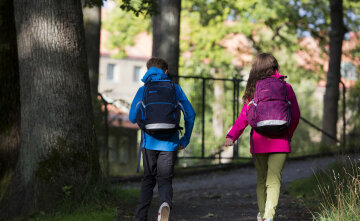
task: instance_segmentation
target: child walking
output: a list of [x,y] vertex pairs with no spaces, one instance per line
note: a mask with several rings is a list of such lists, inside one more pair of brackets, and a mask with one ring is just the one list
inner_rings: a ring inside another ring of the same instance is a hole
[[[172,182],[175,162],[177,151],[185,148],[189,143],[195,119],[195,112],[191,104],[179,85],[171,82],[167,76],[168,66],[167,62],[161,58],[151,58],[147,63],[148,70],[142,79],[145,85],[139,88],[131,105],[129,116],[129,120],[133,123],[137,122],[142,132],[142,140],[140,146],[140,157],[142,151],[143,157],[144,176],[142,181],[139,202],[136,209],[135,218],[136,221],[147,221],[148,212],[152,199],[154,186],[158,183],[158,189],[160,204],[157,221],[168,221],[169,219],[173,195]],[[183,111],[185,124],[185,132],[183,137],[179,140],[179,131],[180,110]]]
[[250,124],[252,128],[250,138],[250,152],[252,153],[257,173],[257,199],[259,212],[257,218],[258,221],[273,221],[279,197],[282,172],[287,155],[291,150],[291,139],[299,121],[300,116],[300,112],[295,94],[290,84],[284,81],[285,76],[280,75],[278,71],[279,67],[278,63],[274,56],[268,53],[261,53],[255,57],[245,91],[243,98],[244,104],[240,114],[234,125],[226,136],[225,145],[230,146],[236,141],[243,132],[246,127]]

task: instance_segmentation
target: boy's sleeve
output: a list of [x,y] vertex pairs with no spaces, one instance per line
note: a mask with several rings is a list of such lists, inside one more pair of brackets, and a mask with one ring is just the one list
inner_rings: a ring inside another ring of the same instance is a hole
[[180,145],[184,147],[185,147],[189,144],[194,124],[196,114],[191,104],[187,98],[185,94],[179,85],[175,85],[176,90],[176,94],[177,98],[181,105],[184,112],[185,127],[185,131],[184,136],[180,139],[179,144]]
[[136,116],[140,106],[140,102],[142,99],[144,88],[145,87],[141,87],[137,92],[131,104],[131,106],[129,114],[129,118],[130,122],[135,123],[136,123]]
[[240,115],[235,122],[235,123],[229,132],[226,136],[226,138],[229,138],[233,140],[234,141],[236,141],[243,132],[246,127],[247,127],[248,123],[247,116],[247,112],[248,106],[245,104],[244,104],[241,111]]

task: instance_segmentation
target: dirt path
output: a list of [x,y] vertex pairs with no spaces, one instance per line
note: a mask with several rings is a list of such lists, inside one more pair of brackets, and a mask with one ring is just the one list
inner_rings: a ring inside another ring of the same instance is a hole
[[[175,178],[173,182],[174,192],[174,206],[171,214],[173,221],[239,221],[256,220],[257,208],[255,187],[256,189],[256,170],[252,167],[251,167],[222,172],[213,172],[205,174],[178,178]],[[286,163],[283,173],[283,181],[282,190],[284,190],[287,184],[296,179],[311,176],[316,168],[324,168],[336,159],[332,157],[324,157],[326,158],[310,159],[299,161],[290,161]],[[311,215],[307,209],[303,207],[299,201],[292,199],[287,195],[281,194],[276,217],[276,221],[295,220],[311,220]],[[155,198],[150,209],[149,216],[151,221],[156,220],[156,216],[159,203],[157,198],[156,187],[155,189]],[[140,183],[133,183],[126,186],[133,188],[140,188]]]

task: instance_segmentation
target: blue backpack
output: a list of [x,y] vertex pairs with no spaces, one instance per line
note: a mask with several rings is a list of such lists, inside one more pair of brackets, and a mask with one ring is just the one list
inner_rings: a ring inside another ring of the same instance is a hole
[[136,117],[137,123],[141,129],[149,134],[166,134],[173,133],[179,130],[180,114],[180,110],[181,104],[177,101],[176,95],[175,84],[168,80],[159,80],[157,81],[150,81],[145,84],[145,86],[142,99],[139,103],[140,107]]

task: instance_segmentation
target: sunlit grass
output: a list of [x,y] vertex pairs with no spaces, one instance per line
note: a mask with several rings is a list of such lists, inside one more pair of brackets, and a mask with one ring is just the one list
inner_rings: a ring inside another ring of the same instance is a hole
[[327,175],[330,177],[331,183],[328,185],[319,185],[318,187],[321,193],[322,198],[321,201],[321,208],[319,212],[314,215],[316,219],[321,221],[324,220],[337,220],[360,220],[360,197],[359,193],[360,189],[360,169],[359,164],[352,160],[349,159],[345,162],[343,162],[341,168],[338,168],[338,170],[333,170]]
[[314,220],[323,221],[335,221],[344,220],[349,221],[356,220],[360,220],[360,197],[359,193],[360,189],[360,170],[359,163],[355,160],[348,159],[340,161],[331,165],[325,170],[316,172],[314,176],[296,181],[291,184],[287,190],[293,196],[299,199],[303,199],[306,205],[310,207],[313,212]]

